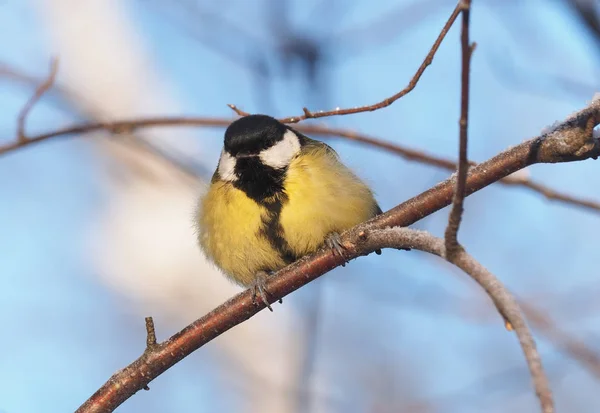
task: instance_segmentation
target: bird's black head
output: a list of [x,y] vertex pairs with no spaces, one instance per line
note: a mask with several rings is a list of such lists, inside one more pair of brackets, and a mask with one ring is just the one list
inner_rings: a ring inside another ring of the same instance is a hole
[[284,134],[288,130],[286,126],[274,118],[266,115],[256,114],[243,117],[233,122],[227,129],[225,133],[224,144],[224,149],[231,155],[235,157],[239,155],[257,155],[262,151],[271,147],[283,139]]
[[231,182],[235,186],[243,191],[251,198],[261,202],[278,194],[283,194],[284,190],[283,185],[288,167],[292,161],[299,153],[306,138],[272,117],[264,115],[250,115],[241,118],[232,123],[225,132],[224,145],[217,171],[220,179]]

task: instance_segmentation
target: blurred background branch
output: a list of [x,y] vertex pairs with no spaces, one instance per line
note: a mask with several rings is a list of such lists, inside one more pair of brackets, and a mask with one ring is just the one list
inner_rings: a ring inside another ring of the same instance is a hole
[[[156,118],[121,120],[108,122],[86,123],[71,126],[61,129],[30,137],[23,141],[17,139],[0,146],[0,155],[52,138],[71,137],[102,130],[119,137],[123,134],[131,133],[140,129],[164,126],[182,126],[226,128],[233,119],[202,117],[158,117]],[[299,131],[312,135],[328,138],[342,138],[379,148],[408,160],[452,171],[457,165],[455,161],[430,154],[411,148],[379,139],[354,131],[317,125],[301,125],[296,127]],[[580,207],[596,212],[600,212],[600,201],[585,199],[558,191],[530,179],[527,169],[504,178],[498,182],[508,185],[522,186],[540,194],[550,200],[554,200]],[[200,166],[187,166],[194,162],[190,159],[186,162],[181,159],[170,161],[184,170],[190,171]],[[169,154],[160,154],[167,159]],[[476,165],[475,161],[470,163],[471,167]]]

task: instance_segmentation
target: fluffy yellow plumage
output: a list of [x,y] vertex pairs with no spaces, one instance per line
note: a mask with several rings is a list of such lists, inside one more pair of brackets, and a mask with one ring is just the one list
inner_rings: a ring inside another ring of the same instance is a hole
[[325,239],[330,233],[340,233],[376,215],[380,210],[370,189],[344,165],[338,159],[334,151],[323,143],[317,142],[308,146],[291,162],[284,185],[289,201],[282,209],[280,221],[284,231],[286,240],[296,255],[301,256],[315,251],[322,246]]
[[[279,219],[284,239],[294,257],[298,258],[321,247],[329,234],[342,232],[378,214],[380,210],[370,189],[344,165],[339,160],[333,150],[321,142],[310,140],[290,162],[283,182],[284,194]],[[248,287],[252,285],[258,271],[276,271],[289,263],[273,245],[264,230],[264,224],[272,213],[268,208],[252,199],[242,190],[235,187],[233,183],[221,180],[216,174],[207,193],[201,201],[198,213],[199,242],[206,255],[228,276],[240,285]]]
[[208,192],[202,200],[198,213],[199,233],[199,242],[207,257],[217,265],[226,275],[239,284],[246,287],[251,285],[258,271],[264,271],[270,268],[274,269],[282,268],[286,263],[265,237],[259,234],[268,213],[267,209],[248,197],[244,192],[234,187],[231,183],[217,180],[213,181]]

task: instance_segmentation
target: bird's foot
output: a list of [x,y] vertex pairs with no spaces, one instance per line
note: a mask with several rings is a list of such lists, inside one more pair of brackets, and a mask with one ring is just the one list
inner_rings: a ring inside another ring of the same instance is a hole
[[[265,271],[259,271],[256,275],[253,283],[251,287],[253,293],[252,298],[252,303],[257,304],[256,300],[259,295],[262,301],[271,312],[274,312],[268,300],[268,295],[270,295],[265,285],[267,280],[271,275]],[[282,303],[282,299],[278,299],[279,303]]]
[[[325,241],[325,245],[330,249],[335,256],[336,254],[344,258],[344,247],[342,244],[340,234],[336,232],[332,232],[326,237]],[[343,267],[346,264],[342,264]]]

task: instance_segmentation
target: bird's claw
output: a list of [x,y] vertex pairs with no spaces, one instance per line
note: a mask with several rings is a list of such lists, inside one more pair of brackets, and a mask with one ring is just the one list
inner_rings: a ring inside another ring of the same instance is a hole
[[334,232],[330,234],[329,234],[325,240],[325,243],[328,248],[332,250],[333,254],[335,255],[336,253],[342,257],[344,257],[344,248],[342,244],[341,238],[339,234],[340,233]]
[[[271,312],[274,312],[268,300],[267,296],[270,295],[265,285],[267,280],[270,275],[264,271],[259,271],[256,275],[255,279],[251,287],[252,291],[252,300],[253,304],[257,304],[256,300],[259,295],[262,301]],[[277,302],[282,303],[281,297]]]

